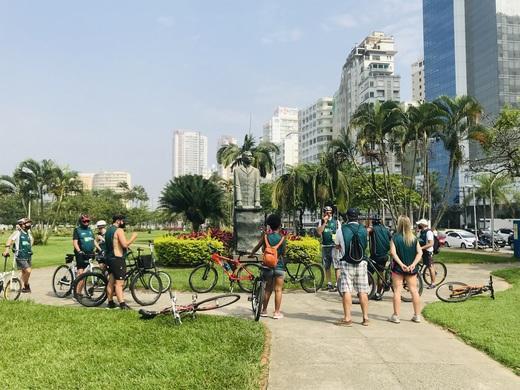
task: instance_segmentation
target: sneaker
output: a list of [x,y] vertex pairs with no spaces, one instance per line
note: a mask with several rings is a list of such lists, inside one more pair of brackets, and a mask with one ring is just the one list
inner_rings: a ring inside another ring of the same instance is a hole
[[132,310],[125,302],[121,302],[123,303],[119,303],[121,304],[119,305],[121,310]]
[[412,321],[416,323],[420,323],[422,320],[420,315],[417,315],[415,313],[411,320]]
[[117,308],[117,306],[114,301],[109,301],[107,304],[107,308],[109,309],[113,309]]
[[337,288],[331,284],[330,283],[327,287],[328,292],[336,292],[337,290]]
[[31,293],[31,290],[29,286],[26,286],[22,288],[21,291],[23,293]]
[[273,314],[273,319],[280,319],[284,318],[284,315],[281,313],[276,313],[278,314]]
[[389,321],[393,323],[397,323],[396,324],[400,323],[400,319],[399,318],[396,314],[391,314],[393,315],[389,317],[388,320]]
[[432,289],[436,288],[436,285],[435,284],[431,284],[426,287],[428,289]]
[[267,317],[268,316],[267,312],[261,312],[260,315],[262,317]]

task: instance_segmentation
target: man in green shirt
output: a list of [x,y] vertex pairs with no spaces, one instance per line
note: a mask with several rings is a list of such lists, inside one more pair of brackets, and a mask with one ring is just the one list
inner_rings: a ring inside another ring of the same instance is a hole
[[[390,241],[391,237],[389,229],[381,223],[381,218],[377,215],[375,215],[372,220],[372,225],[368,229],[370,248],[370,259],[374,261],[375,267],[379,272],[383,273],[385,269],[388,260],[390,248]],[[377,291],[380,292],[382,288],[382,280],[377,277]],[[382,295],[377,293],[375,299],[378,300],[382,299]],[[375,272],[375,271],[370,264],[368,268],[371,273]]]
[[331,279],[331,266],[333,263],[333,252],[335,245],[335,237],[338,226],[338,221],[333,216],[333,208],[327,205],[323,210],[323,216],[318,226],[317,231],[321,238],[322,261],[325,272],[327,284],[327,288],[330,293],[337,290],[332,284]]
[[21,291],[24,293],[30,293],[31,291],[29,283],[29,280],[32,269],[32,245],[34,244],[34,240],[30,232],[32,225],[32,221],[28,218],[22,218],[17,221],[16,231],[8,238],[3,255],[5,257],[9,255],[9,249],[14,245],[14,252],[17,268],[21,270],[22,276],[23,287]]

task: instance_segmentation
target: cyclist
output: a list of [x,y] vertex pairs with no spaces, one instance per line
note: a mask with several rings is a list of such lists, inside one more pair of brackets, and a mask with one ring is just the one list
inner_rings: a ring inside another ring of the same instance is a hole
[[[89,261],[94,255],[95,249],[100,250],[93,233],[89,226],[90,218],[87,214],[81,214],[78,220],[78,224],[73,232],[73,246],[76,259],[77,275],[80,276],[89,265]],[[84,282],[79,282],[76,290],[81,291]]]
[[323,215],[321,220],[317,227],[317,231],[321,238],[322,261],[324,266],[327,284],[327,289],[330,293],[336,291],[336,287],[332,285],[331,278],[331,267],[333,263],[333,250],[335,246],[335,238],[336,232],[339,226],[339,222],[333,216],[333,208],[327,205],[323,210]]
[[100,268],[104,270],[106,266],[105,261],[105,253],[106,247],[105,242],[106,224],[107,224],[104,220],[100,220],[96,222],[96,226],[97,230],[95,238],[96,242],[100,249],[100,255],[98,258],[98,262],[100,266]]
[[107,288],[108,308],[112,309],[117,307],[113,300],[114,292],[118,300],[120,308],[124,310],[130,309],[124,299],[123,287],[126,274],[126,269],[125,256],[128,248],[137,239],[137,234],[134,232],[129,240],[126,239],[124,231],[126,225],[125,216],[119,214],[113,216],[113,224],[106,230],[105,237],[105,254],[107,267],[109,274],[109,280]]
[[435,279],[436,275],[432,264],[432,259],[434,248],[434,235],[432,231],[429,227],[429,222],[425,219],[420,219],[417,223],[419,230],[419,243],[420,243],[423,255],[422,254],[422,259],[424,266],[429,268],[430,273],[431,277],[431,284],[425,288],[432,289],[436,287],[435,283]]
[[21,292],[24,293],[30,293],[31,291],[29,281],[32,269],[32,245],[34,244],[34,240],[30,230],[32,226],[32,221],[28,218],[22,218],[17,221],[16,229],[7,240],[3,254],[4,258],[9,255],[9,250],[13,244],[14,245],[13,249],[17,267],[22,273],[22,278],[23,286]]
[[[390,250],[390,241],[391,237],[389,229],[381,223],[381,218],[376,214],[372,220],[372,225],[368,228],[370,253],[370,257],[374,262],[377,269],[380,273],[384,272],[388,258],[388,254]],[[382,282],[381,278],[377,278],[377,292],[381,291]],[[382,294],[375,295],[376,300],[382,299]],[[369,272],[375,272],[371,264],[369,264]]]

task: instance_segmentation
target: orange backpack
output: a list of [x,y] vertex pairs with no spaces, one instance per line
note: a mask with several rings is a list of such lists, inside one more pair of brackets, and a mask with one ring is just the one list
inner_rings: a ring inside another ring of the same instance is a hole
[[273,246],[270,245],[267,234],[264,237],[265,242],[265,246],[263,254],[263,260],[262,262],[264,266],[271,268],[275,268],[278,262],[278,249],[284,241],[284,237],[283,236],[277,245]]

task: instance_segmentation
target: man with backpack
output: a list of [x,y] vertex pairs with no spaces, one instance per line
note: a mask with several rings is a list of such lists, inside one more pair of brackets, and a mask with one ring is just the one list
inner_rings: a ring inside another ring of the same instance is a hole
[[369,289],[367,263],[364,259],[368,240],[366,227],[358,222],[359,214],[357,209],[351,208],[347,212],[347,218],[348,222],[339,228],[336,235],[337,247],[341,255],[340,266],[340,277],[338,283],[338,289],[342,294],[342,298],[344,317],[335,323],[337,326],[352,326],[352,320],[351,313],[352,305],[352,293],[357,293],[359,298],[363,317],[362,325],[367,327],[369,323],[368,314],[368,295]]
[[[379,272],[384,273],[390,249],[390,241],[391,237],[389,229],[381,223],[381,218],[376,214],[372,219],[372,226],[368,227],[370,254],[370,259],[374,261],[375,267]],[[382,280],[377,277],[377,291],[380,292],[382,287]],[[382,299],[382,294],[378,294],[375,298],[379,300]],[[369,271],[374,273],[375,271],[370,264]]]
[[425,288],[432,289],[436,287],[435,282],[435,272],[432,263],[432,258],[434,250],[435,237],[432,231],[428,226],[429,224],[426,219],[420,219],[417,223],[419,230],[419,241],[423,253],[422,257],[422,261],[425,267],[428,267],[430,272],[431,278],[431,284]]
[[323,216],[317,228],[317,231],[321,238],[322,261],[325,273],[327,284],[327,289],[330,293],[336,291],[336,288],[332,286],[331,277],[331,268],[333,261],[333,250],[335,246],[335,235],[339,225],[338,221],[333,216],[333,208],[327,205],[323,210]]

